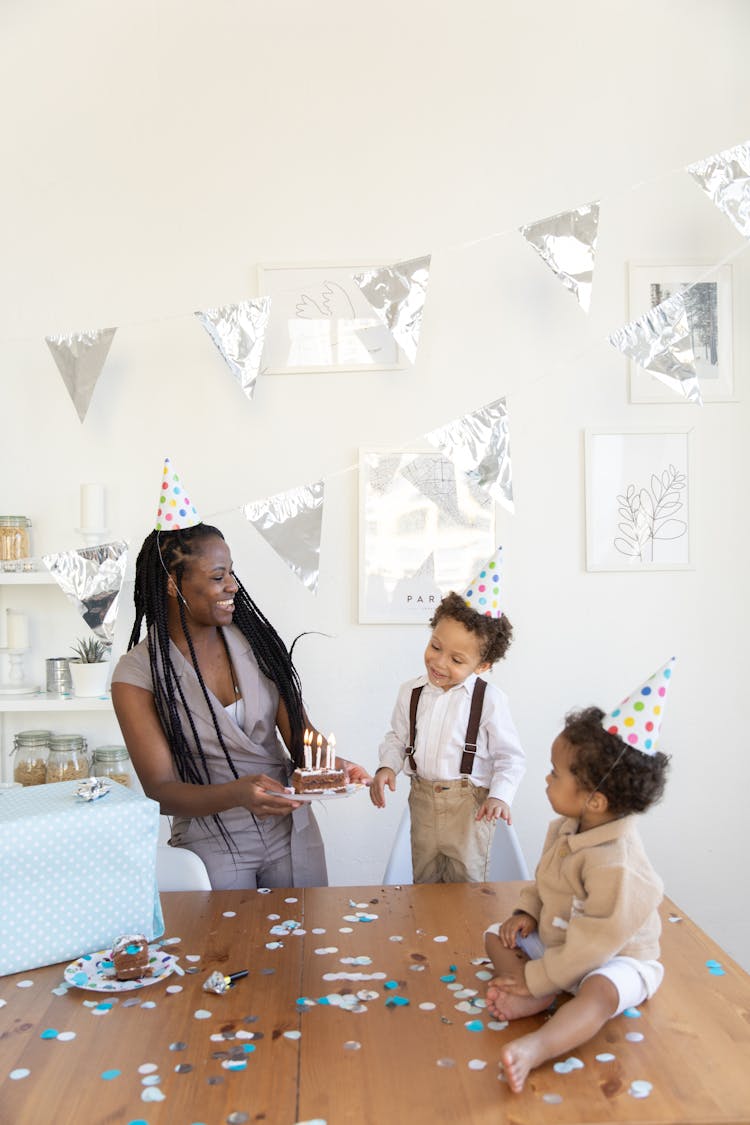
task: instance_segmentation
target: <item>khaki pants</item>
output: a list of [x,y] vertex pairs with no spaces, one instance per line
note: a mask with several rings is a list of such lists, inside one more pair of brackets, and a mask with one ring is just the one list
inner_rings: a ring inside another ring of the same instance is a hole
[[488,789],[474,786],[468,779],[434,782],[412,777],[409,797],[413,875],[414,883],[483,882],[488,878],[490,850],[495,824],[486,820],[476,821],[476,814],[487,797]]

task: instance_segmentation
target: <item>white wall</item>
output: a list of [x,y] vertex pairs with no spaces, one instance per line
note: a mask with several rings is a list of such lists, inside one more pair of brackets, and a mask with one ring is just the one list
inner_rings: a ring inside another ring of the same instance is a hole
[[[0,447],[0,511],[31,516],[37,554],[77,546],[79,482],[105,482],[111,533],[139,545],[152,521],[162,456],[175,458],[203,514],[221,525],[230,540],[239,574],[288,640],[306,629],[332,634],[300,642],[299,663],[312,715],[324,729],[334,729],[342,752],[373,767],[398,684],[419,670],[425,629],[357,625],[357,451],[360,446],[397,446],[504,393],[510,405],[516,516],[500,513],[500,540],[506,545],[508,609],[518,638],[495,676],[508,692],[530,762],[513,814],[529,862],[534,863],[550,813],[543,787],[550,743],[567,709],[595,701],[608,707],[673,653],[680,657],[663,742],[675,757],[668,796],[642,823],[648,845],[672,898],[750,969],[750,932],[735,870],[749,854],[745,807],[750,772],[742,695],[747,677],[746,515],[748,346],[743,302],[736,323],[737,404],[629,406],[625,362],[604,340],[626,317],[626,261],[714,260],[743,247],[742,240],[682,170],[686,163],[748,138],[750,79],[745,57],[750,10],[742,0],[573,0],[378,3],[136,0],[125,6],[93,0],[14,0],[0,10],[0,91],[5,119],[0,200],[4,231],[0,288],[3,438]],[[390,260],[433,253],[433,273],[418,364],[406,373],[265,377],[248,403],[191,312],[252,296],[257,262]],[[695,571],[644,574],[586,573],[584,545],[583,430],[692,425],[695,439]],[[238,513],[243,502],[322,477],[327,479],[320,590],[310,596]],[[519,225],[595,199],[603,201],[594,296],[589,319],[514,231]],[[357,884],[380,880],[404,795],[404,784],[386,812],[376,813],[363,795],[321,813],[333,882]],[[79,421],[42,336],[107,325],[120,326],[83,426]],[[15,600],[32,615],[36,674],[82,630],[57,593],[24,591]],[[122,649],[133,616],[126,601],[117,630]],[[734,262],[738,285],[749,269],[741,252]]]

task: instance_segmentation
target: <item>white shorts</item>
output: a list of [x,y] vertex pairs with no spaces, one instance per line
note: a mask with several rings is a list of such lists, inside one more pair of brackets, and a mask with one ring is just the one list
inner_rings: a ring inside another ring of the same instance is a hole
[[[654,994],[662,982],[664,974],[663,964],[655,960],[640,960],[626,956],[616,956],[601,966],[588,972],[577,985],[567,990],[576,995],[584,981],[595,975],[602,975],[613,983],[618,993],[618,1006],[612,1017],[621,1014],[625,1009],[638,1006]],[[545,947],[536,931],[526,937],[517,936],[517,946],[532,960],[539,959],[545,953]],[[499,935],[501,923],[496,923],[487,928],[485,934]]]

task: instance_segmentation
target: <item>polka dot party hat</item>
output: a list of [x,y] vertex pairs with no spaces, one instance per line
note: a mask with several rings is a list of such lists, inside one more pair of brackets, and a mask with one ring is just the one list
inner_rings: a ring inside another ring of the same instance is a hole
[[482,615],[498,618],[502,616],[501,593],[502,547],[498,547],[495,553],[482,568],[479,573],[463,594],[466,604]]
[[602,724],[607,731],[620,737],[625,743],[650,756],[656,753],[660,730],[663,717],[667,694],[676,659],[672,657],[644,683],[627,697],[613,710],[602,719]]
[[169,458],[165,458],[164,467],[162,473],[158,507],[155,525],[156,531],[170,531],[188,528],[202,522],[201,518],[185,491],[180,476],[175,470]]

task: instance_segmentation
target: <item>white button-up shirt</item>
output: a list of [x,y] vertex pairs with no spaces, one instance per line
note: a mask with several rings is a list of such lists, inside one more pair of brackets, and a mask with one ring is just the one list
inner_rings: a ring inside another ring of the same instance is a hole
[[[414,754],[419,777],[429,781],[452,780],[461,778],[460,766],[465,744],[472,695],[477,676],[473,673],[464,681],[446,691],[429,683],[425,674],[401,685],[391,720],[391,728],[379,747],[379,764],[409,775],[414,773],[404,753],[409,744],[409,717],[411,693],[414,688],[424,684],[417,710]],[[500,799],[510,806],[525,771],[525,758],[505,694],[488,681],[477,739],[477,749],[470,781],[475,785],[488,788],[490,797]]]

